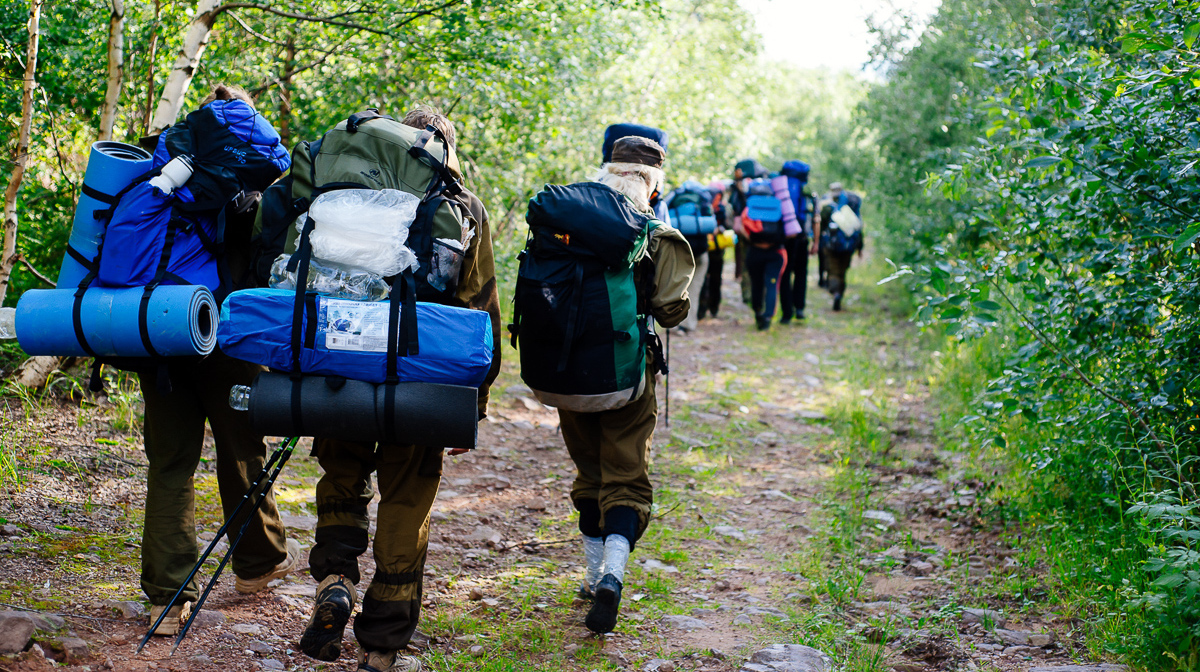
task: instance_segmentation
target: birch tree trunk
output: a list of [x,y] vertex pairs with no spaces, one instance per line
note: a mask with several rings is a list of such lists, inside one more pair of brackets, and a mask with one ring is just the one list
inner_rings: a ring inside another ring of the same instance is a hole
[[195,15],[190,23],[182,46],[169,74],[150,127],[150,134],[157,133],[175,123],[191,81],[194,76],[207,43],[221,0],[198,0]]
[[155,67],[157,52],[157,46],[160,32],[161,0],[155,0],[155,14],[149,46],[145,103],[142,121],[141,135],[148,135],[152,118],[153,99],[155,87]]
[[106,93],[102,110],[98,139],[103,141],[112,139],[123,80],[124,68],[123,37],[125,17],[124,0],[111,0],[111,8],[107,55],[108,61]]
[[13,268],[19,257],[17,250],[18,218],[16,208],[16,201],[28,161],[33,112],[33,96],[36,85],[36,70],[39,40],[40,15],[42,0],[31,0],[28,22],[28,42],[22,91],[21,118],[12,174],[4,194],[3,211],[3,241],[0,250],[0,305],[4,302]]

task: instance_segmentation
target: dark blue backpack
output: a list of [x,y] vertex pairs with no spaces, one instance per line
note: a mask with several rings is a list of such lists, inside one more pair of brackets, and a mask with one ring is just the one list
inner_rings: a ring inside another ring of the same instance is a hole
[[[826,243],[827,247],[836,254],[850,254],[862,247],[862,232],[861,228],[849,235],[839,228],[830,227],[823,235],[827,236]],[[859,215],[859,210],[850,200],[847,192],[843,191],[835,203],[834,212],[849,204],[856,215]]]

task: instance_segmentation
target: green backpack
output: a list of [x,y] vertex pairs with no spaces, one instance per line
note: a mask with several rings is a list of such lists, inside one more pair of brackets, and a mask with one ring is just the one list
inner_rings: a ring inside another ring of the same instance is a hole
[[294,223],[319,194],[338,189],[397,189],[423,198],[407,242],[420,263],[414,274],[418,300],[449,303],[455,295],[462,252],[442,244],[438,239],[462,240],[463,230],[470,217],[466,207],[455,198],[462,190],[455,153],[441,133],[431,126],[423,129],[412,128],[372,109],[352,115],[317,140],[301,142],[294,148],[290,173],[263,193],[252,234],[254,251],[251,266],[257,284],[266,287],[274,260],[282,253],[295,251],[298,235]]
[[[595,412],[620,408],[639,398],[645,388],[647,347],[658,348],[657,337],[650,328],[646,300],[653,285],[653,265],[647,252],[649,236],[662,223],[631,208],[624,196],[602,184],[591,182],[563,186],[549,185],[531,201],[527,218],[531,236],[521,256],[514,300],[514,320],[510,328],[514,347],[520,342],[521,377],[543,404],[570,411]],[[655,357],[661,367],[664,358]]]

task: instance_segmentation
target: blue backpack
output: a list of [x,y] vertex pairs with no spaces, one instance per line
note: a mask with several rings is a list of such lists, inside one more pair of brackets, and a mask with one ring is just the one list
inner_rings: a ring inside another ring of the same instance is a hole
[[743,227],[752,243],[769,243],[776,244],[784,242],[786,238],[784,230],[782,203],[776,196],[769,180],[764,178],[752,180],[747,189],[746,208],[743,214]]
[[[827,236],[826,243],[828,249],[837,254],[850,254],[862,247],[862,228],[848,235],[841,228],[830,228],[822,234]],[[851,203],[847,192],[843,191],[835,203],[834,212],[849,204],[856,215],[859,215],[859,209]]]
[[809,206],[811,198],[804,193],[804,188],[808,181],[810,170],[810,166],[806,163],[796,160],[792,160],[784,163],[780,173],[788,177],[789,190],[798,220],[804,222],[810,213]]
[[[90,287],[144,287],[136,326],[150,360],[158,364],[159,392],[171,391],[163,358],[149,339],[149,309],[154,291],[162,285],[201,285],[211,290],[219,303],[234,287],[227,265],[224,244],[227,213],[237,204],[256,202],[252,194],[261,193],[290,167],[290,158],[274,128],[247,103],[237,100],[216,100],[202,107],[159,135],[150,170],[109,200],[112,207],[95,215],[108,220],[103,240],[94,259],[75,257],[88,271],[78,286],[73,306],[73,318],[78,330],[85,295]],[[180,156],[188,156],[194,170],[190,178],[168,195],[150,182],[168,162]],[[106,363],[122,368],[145,368],[147,360],[100,359],[79,332],[79,343],[95,359],[90,389],[100,390],[99,365]]]
[[716,231],[716,218],[713,212],[710,192],[701,184],[693,180],[688,180],[671,194],[667,202],[671,224],[686,236],[705,236]]

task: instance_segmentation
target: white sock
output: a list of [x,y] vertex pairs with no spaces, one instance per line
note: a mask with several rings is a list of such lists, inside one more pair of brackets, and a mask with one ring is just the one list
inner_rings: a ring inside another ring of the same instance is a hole
[[588,591],[593,591],[601,576],[605,552],[605,543],[603,537],[592,537],[581,534],[586,562],[586,568],[583,587]]
[[604,560],[602,574],[612,574],[619,582],[624,583],[625,572],[630,553],[630,544],[627,538],[619,534],[611,534],[606,537],[604,544]]

